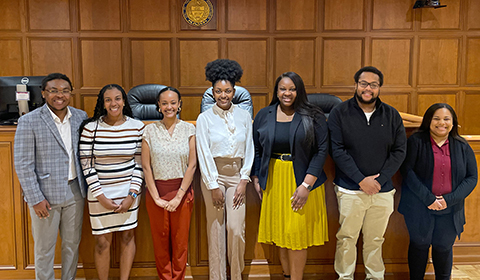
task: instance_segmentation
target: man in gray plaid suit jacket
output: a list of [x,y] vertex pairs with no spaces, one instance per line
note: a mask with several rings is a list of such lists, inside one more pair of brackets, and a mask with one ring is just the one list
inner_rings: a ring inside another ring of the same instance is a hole
[[51,73],[42,82],[42,95],[46,102],[45,105],[23,116],[19,119],[14,142],[14,160],[16,172],[23,190],[24,198],[30,209],[32,232],[34,242],[36,279],[54,280],[54,256],[58,232],[59,230],[62,241],[62,280],[75,279],[78,257],[78,248],[81,237],[81,232],[86,188],[78,155],[79,127],[83,120],[87,118],[87,114],[83,111],[68,106],[71,97],[72,85],[68,77],[59,73]]

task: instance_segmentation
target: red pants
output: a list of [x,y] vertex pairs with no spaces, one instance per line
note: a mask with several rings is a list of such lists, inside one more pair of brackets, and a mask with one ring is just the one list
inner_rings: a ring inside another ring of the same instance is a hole
[[[190,187],[175,212],[170,212],[156,205],[148,190],[146,194],[146,205],[149,217],[152,236],[157,270],[160,279],[164,280],[179,279],[184,279],[186,269],[190,221],[193,208],[193,189]],[[182,182],[182,178],[164,181],[158,180],[155,181],[158,192],[161,198],[169,201],[175,196]]]

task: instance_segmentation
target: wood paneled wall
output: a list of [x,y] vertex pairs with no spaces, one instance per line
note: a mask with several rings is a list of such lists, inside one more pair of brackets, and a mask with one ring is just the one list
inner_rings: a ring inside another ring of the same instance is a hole
[[[346,99],[353,95],[353,74],[363,65],[375,65],[385,73],[385,84],[381,91],[382,99],[403,112],[421,115],[434,102],[449,102],[459,114],[462,134],[480,134],[480,123],[477,119],[480,105],[480,0],[441,0],[448,8],[412,10],[414,0],[217,0],[215,8],[217,19],[216,30],[181,30],[181,0],[0,0],[0,76],[43,75],[52,72],[62,72],[71,77],[75,87],[73,105],[92,114],[99,88],[108,83],[119,83],[127,90],[138,84],[155,83],[177,87],[183,95],[182,119],[195,120],[200,110],[201,95],[209,85],[204,76],[206,62],[219,58],[236,59],[242,66],[245,74],[240,84],[252,93],[255,112],[267,105],[271,98],[275,77],[286,71],[294,71],[302,75],[309,93],[319,92],[330,93]],[[0,220],[7,230],[1,231],[0,278],[31,278],[33,274],[33,242],[29,234],[28,211],[21,197],[20,187],[12,166],[13,131],[0,136],[0,171],[5,199],[0,209],[9,211]],[[260,203],[250,187],[248,192],[246,274],[261,275],[281,273],[278,257],[271,246],[256,244],[256,233]],[[332,186],[333,164],[329,160],[326,165],[329,180],[326,186],[330,243],[310,250],[306,273],[333,273],[333,256],[335,249],[335,233],[338,226],[338,212]],[[208,275],[208,261],[203,203],[199,186],[195,185],[197,192],[191,233],[188,275]],[[408,239],[402,215],[394,212],[386,237],[384,256],[388,272],[405,272]],[[480,227],[474,222],[480,203],[480,195],[476,190],[467,203],[467,225],[461,241],[455,246],[455,262],[478,262]],[[137,252],[132,276],[156,276],[147,215],[143,203],[137,237]],[[81,249],[82,276],[95,277],[92,249],[94,242],[86,216]],[[118,275],[119,253],[115,246],[111,272]],[[478,160],[480,152],[479,139],[473,142]]]
[[237,59],[245,70],[241,84],[253,94],[255,112],[267,105],[271,98],[275,78],[284,71],[296,71],[303,77],[309,93],[318,92],[332,93],[346,100],[353,94],[353,73],[364,65],[375,65],[385,73],[385,84],[382,90],[382,98],[400,111],[421,115],[429,105],[435,102],[448,102],[458,111],[462,134],[480,134],[480,125],[475,114],[480,101],[480,2],[475,0],[441,0],[447,8],[412,10],[414,0],[217,0],[215,10],[217,19],[213,30],[181,30],[183,0],[48,0],[1,0],[0,8],[0,75],[43,75],[54,71],[63,72],[72,78],[75,88],[74,106],[81,108],[92,114],[96,95],[101,87],[108,83],[119,83],[127,89],[142,83],[158,83],[177,87],[185,97],[182,119],[195,120],[198,114],[202,94],[209,85],[204,76],[204,68],[207,62],[219,58]]

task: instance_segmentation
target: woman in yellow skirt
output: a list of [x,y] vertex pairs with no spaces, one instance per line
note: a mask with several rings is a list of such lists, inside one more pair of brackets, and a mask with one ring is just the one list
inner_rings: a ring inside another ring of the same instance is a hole
[[285,278],[302,279],[307,257],[307,247],[323,245],[328,239],[327,216],[326,212],[324,183],[327,178],[323,170],[324,163],[328,152],[328,130],[325,117],[320,108],[308,102],[304,84],[300,76],[293,72],[286,72],[279,76],[276,81],[272,100],[269,106],[259,111],[254,120],[253,134],[255,146],[255,158],[252,178],[256,189],[262,201],[258,238],[258,242],[272,244],[278,247],[281,262]]

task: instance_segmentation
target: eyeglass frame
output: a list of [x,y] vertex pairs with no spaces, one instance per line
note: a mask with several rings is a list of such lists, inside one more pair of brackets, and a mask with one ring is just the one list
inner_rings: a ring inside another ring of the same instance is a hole
[[57,95],[59,94],[66,95],[70,95],[72,94],[72,90],[68,89],[70,90],[64,90],[60,91],[56,89],[45,89],[44,91],[48,92],[49,94],[53,94]]
[[369,83],[365,81],[360,81],[356,83],[362,88],[367,88],[369,85],[371,89],[376,89],[380,88],[380,84],[376,82]]

